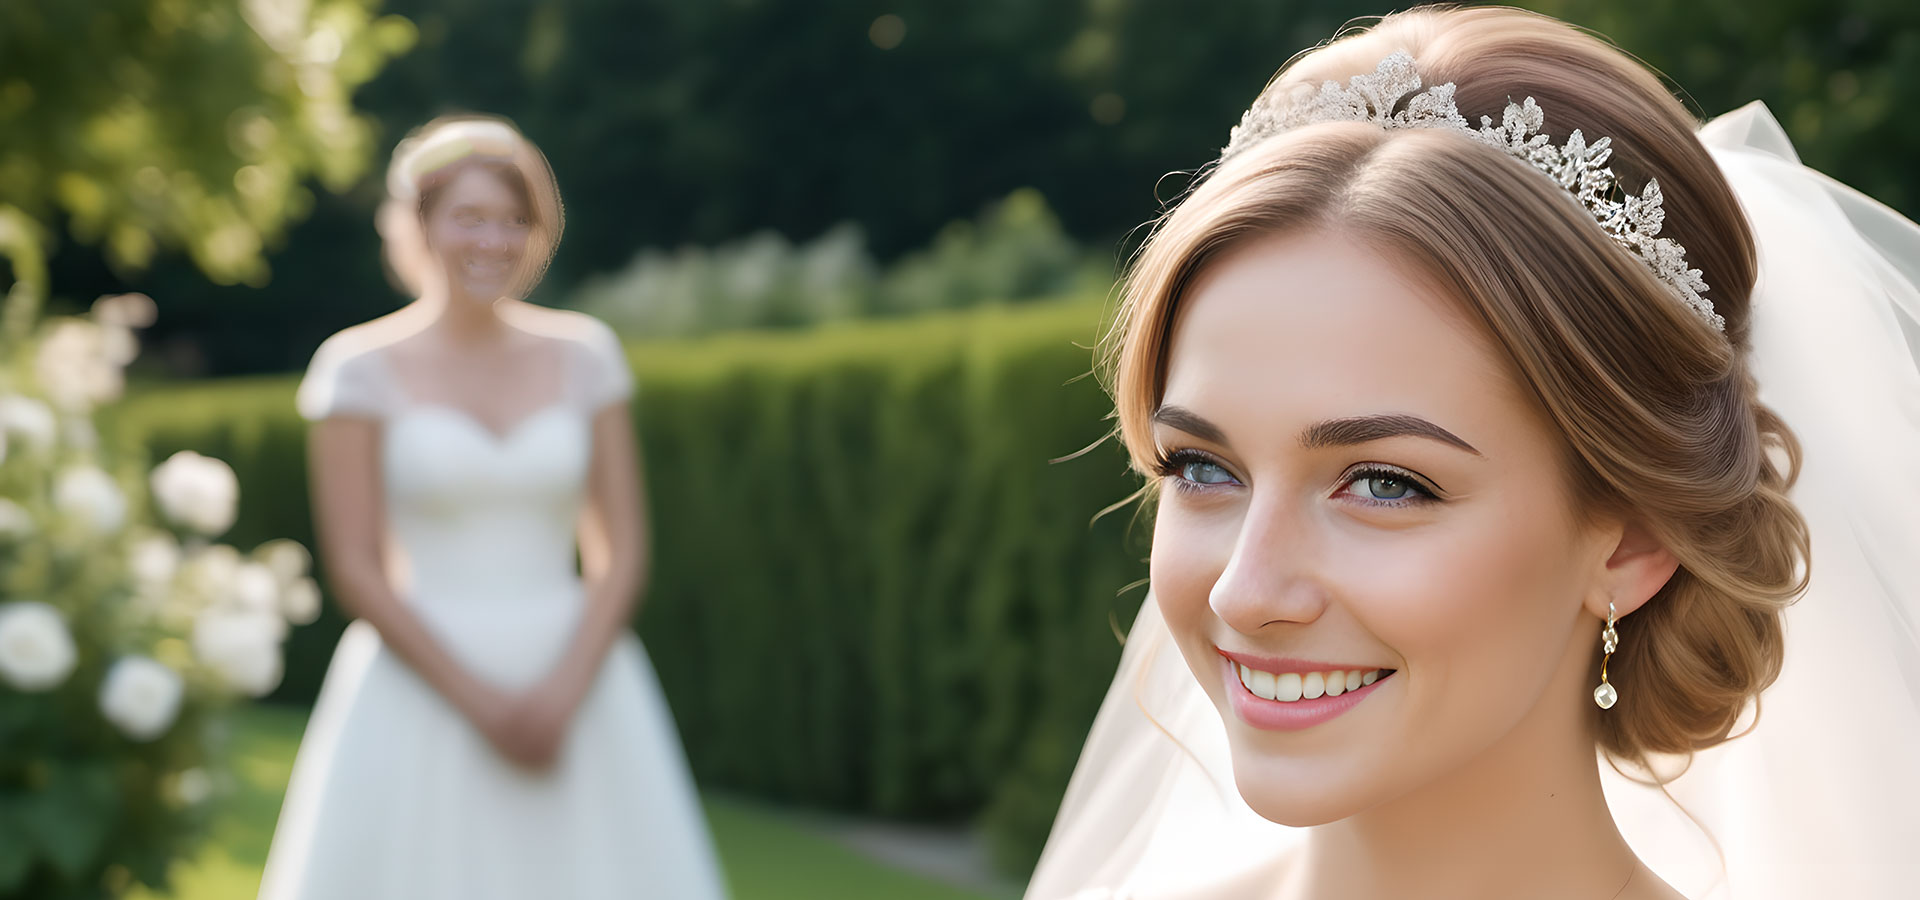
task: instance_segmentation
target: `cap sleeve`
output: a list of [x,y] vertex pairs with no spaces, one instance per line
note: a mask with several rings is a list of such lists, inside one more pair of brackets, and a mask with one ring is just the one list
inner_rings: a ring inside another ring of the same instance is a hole
[[613,329],[597,319],[589,318],[581,336],[586,359],[585,399],[590,409],[597,410],[609,405],[628,401],[634,393],[634,377],[622,342]]
[[375,359],[370,349],[350,339],[343,333],[327,338],[316,351],[296,392],[295,407],[302,418],[315,422],[336,416],[383,418],[389,412],[388,393],[378,377]]

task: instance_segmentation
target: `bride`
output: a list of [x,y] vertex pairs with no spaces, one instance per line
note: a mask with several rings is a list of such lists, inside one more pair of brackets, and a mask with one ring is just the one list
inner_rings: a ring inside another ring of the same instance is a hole
[[337,333],[321,345],[297,394],[298,411],[311,421],[311,474],[318,535],[333,591],[355,620],[339,643],[303,740],[263,878],[265,900],[721,897],[723,884],[682,751],[646,654],[627,626],[646,574],[646,521],[628,401],[632,379],[619,342],[605,325],[581,314],[542,308],[521,300],[543,272],[561,235],[562,207],[544,156],[508,124],[488,117],[436,119],[399,144],[379,221],[392,271],[419,298],[390,316]]
[[1053,898],[1700,898],[1911,897],[1920,891],[1920,577],[1910,559],[1920,540],[1920,368],[1920,228],[1800,164],[1778,126],[1758,103],[1700,128],[1656,78],[1614,47],[1551,18],[1505,8],[1403,12],[1298,58],[1258,97],[1207,177],[1161,220],[1135,261],[1106,353],[1119,434],[1155,499],[1151,587],[1026,896]]

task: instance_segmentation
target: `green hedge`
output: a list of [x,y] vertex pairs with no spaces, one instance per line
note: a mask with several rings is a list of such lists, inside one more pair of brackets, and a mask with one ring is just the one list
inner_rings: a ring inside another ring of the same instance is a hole
[[[1109,406],[1088,372],[1101,306],[1079,302],[970,312],[781,335],[745,335],[631,347],[640,389],[635,405],[647,464],[657,570],[638,621],[701,782],[770,798],[921,819],[983,816],[1009,868],[1024,871],[1038,849],[1119,652],[1112,625],[1130,622],[1141,595],[1118,591],[1145,575],[1143,534],[1128,534],[1131,515],[1093,516],[1134,488],[1118,448],[1110,443],[1071,462],[1049,463],[1100,438]],[[268,535],[309,535],[301,423],[291,411],[292,379],[240,380],[144,392],[128,403],[119,419],[160,455],[190,447],[231,462],[242,480],[242,518],[231,538],[243,548]],[[282,701],[310,702],[343,622],[333,611],[292,638]]]

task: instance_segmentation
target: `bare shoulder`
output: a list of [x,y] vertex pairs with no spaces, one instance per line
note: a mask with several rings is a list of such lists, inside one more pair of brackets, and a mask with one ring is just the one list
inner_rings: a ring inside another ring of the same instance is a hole
[[316,359],[323,356],[341,361],[363,355],[370,351],[396,344],[421,330],[420,324],[405,308],[340,330],[323,341],[316,353]]
[[503,310],[513,325],[535,335],[587,345],[601,344],[614,336],[613,330],[603,320],[581,311],[548,307],[524,301],[518,301]]

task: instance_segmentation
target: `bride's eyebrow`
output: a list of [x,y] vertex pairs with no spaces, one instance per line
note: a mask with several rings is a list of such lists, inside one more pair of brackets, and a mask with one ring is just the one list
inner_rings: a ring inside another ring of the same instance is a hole
[[1208,420],[1187,408],[1175,405],[1163,405],[1154,412],[1151,419],[1154,423],[1165,425],[1226,448],[1231,446],[1221,429]]
[[1335,446],[1356,445],[1392,437],[1405,436],[1423,437],[1448,444],[1478,456],[1483,455],[1470,444],[1440,426],[1418,416],[1396,414],[1362,416],[1328,420],[1316,423],[1302,430],[1299,436],[1300,445],[1309,450]]
[[[1440,426],[1417,416],[1400,414],[1339,418],[1314,423],[1301,431],[1298,439],[1304,449],[1312,450],[1330,447],[1356,445],[1393,437],[1408,436],[1422,437],[1448,444],[1478,456],[1484,455],[1469,443]],[[1151,416],[1154,423],[1168,426],[1223,447],[1231,446],[1221,428],[1188,408],[1175,405],[1163,405]]]

